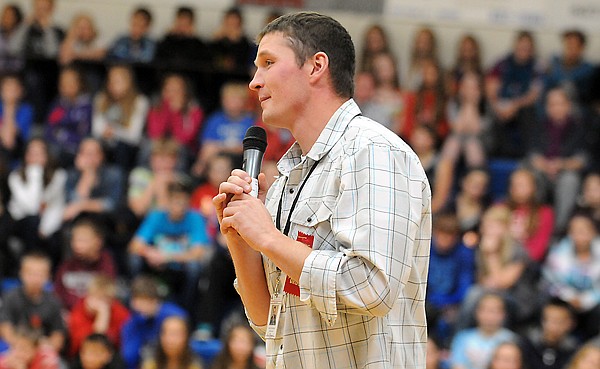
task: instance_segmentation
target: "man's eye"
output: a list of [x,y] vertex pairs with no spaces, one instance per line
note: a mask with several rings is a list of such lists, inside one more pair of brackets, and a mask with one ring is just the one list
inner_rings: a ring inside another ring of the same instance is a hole
[[274,62],[271,60],[266,60],[265,63],[266,66],[269,66],[273,64]]

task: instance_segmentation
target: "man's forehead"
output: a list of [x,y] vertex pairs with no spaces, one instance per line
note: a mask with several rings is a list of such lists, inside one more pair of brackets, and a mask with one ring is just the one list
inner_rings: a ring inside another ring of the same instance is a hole
[[269,33],[263,37],[259,43],[258,47],[257,58],[263,57],[267,56],[280,55],[284,53],[293,53],[293,50],[287,38],[283,34],[279,33]]

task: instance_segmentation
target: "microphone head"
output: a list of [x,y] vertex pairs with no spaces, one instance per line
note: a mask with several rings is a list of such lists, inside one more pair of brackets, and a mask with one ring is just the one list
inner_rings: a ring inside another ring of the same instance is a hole
[[256,126],[252,126],[247,129],[245,136],[243,140],[243,150],[254,149],[258,150],[264,153],[266,149],[267,145],[267,138],[266,131],[262,127]]

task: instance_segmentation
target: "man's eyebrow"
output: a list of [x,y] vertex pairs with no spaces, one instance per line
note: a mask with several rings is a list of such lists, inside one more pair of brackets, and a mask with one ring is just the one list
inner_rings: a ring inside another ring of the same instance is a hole
[[262,50],[257,53],[257,58],[271,55],[273,54],[268,50]]

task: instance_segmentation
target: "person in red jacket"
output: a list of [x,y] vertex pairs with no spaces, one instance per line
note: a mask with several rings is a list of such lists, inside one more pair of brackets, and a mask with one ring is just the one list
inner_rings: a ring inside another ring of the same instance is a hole
[[120,333],[122,326],[130,317],[130,313],[128,309],[115,298],[116,290],[116,286],[114,280],[105,276],[99,275],[92,280],[88,289],[87,296],[79,301],[73,308],[70,315],[68,323],[68,327],[70,339],[70,355],[74,356],[78,353],[83,341],[92,333],[97,333],[106,335],[111,342],[117,347],[119,347],[120,341]]
[[147,127],[147,135],[152,140],[163,139],[167,137],[171,137],[181,145],[186,156],[184,164],[194,156],[198,148],[198,138],[204,118],[204,111],[195,99],[189,82],[180,74],[173,73],[166,76],[163,81],[160,101],[157,102],[151,109],[148,116]]

